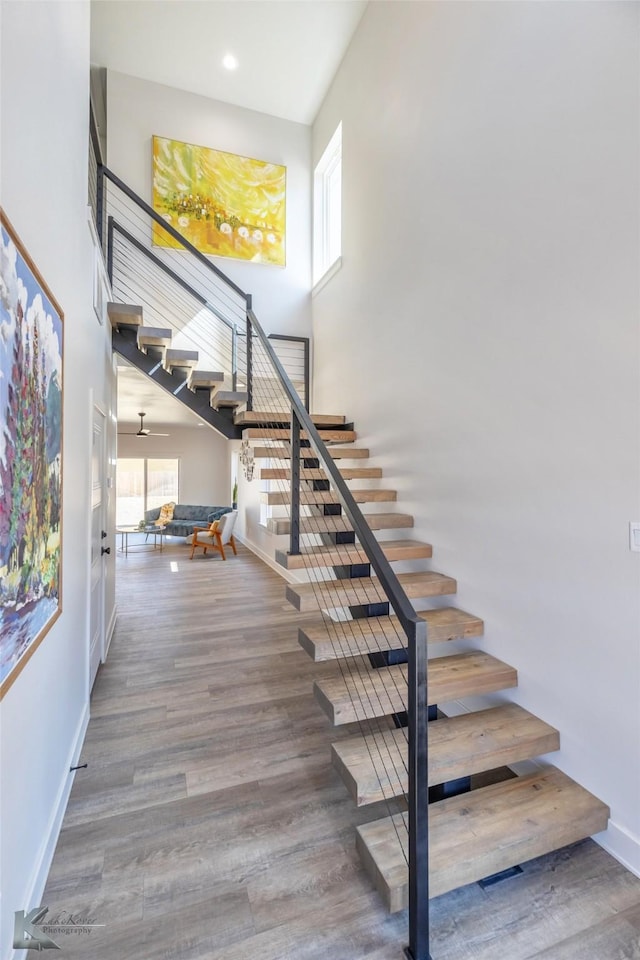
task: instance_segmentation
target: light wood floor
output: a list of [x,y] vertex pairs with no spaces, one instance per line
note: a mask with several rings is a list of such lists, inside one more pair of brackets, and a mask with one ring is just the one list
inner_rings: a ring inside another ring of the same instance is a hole
[[[350,725],[334,731],[311,696],[312,681],[332,665],[314,664],[298,646],[296,624],[306,618],[284,601],[284,581],[242,546],[237,557],[188,558],[187,547],[169,544],[162,553],[135,549],[118,558],[118,621],[108,660],[100,670],[92,698],[92,716],[81,759],[89,768],[78,771],[43,901],[54,915],[62,911],[106,925],[90,934],[58,937],[64,957],[106,960],[401,960],[406,938],[406,915],[387,916],[354,851],[354,825],[386,814],[382,805],[357,811],[330,763],[329,742],[354,732]],[[640,960],[640,881],[589,840],[526,865],[522,876],[485,890],[474,884],[432,901],[432,960]]]

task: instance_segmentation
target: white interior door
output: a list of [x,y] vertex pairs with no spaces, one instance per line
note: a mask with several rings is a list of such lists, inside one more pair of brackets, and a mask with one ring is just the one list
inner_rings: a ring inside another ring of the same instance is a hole
[[109,547],[105,546],[107,534],[106,525],[106,416],[98,407],[94,407],[92,439],[92,490],[91,513],[91,561],[90,594],[90,690],[93,685],[99,665],[104,659],[105,637],[105,598],[106,552],[108,556]]

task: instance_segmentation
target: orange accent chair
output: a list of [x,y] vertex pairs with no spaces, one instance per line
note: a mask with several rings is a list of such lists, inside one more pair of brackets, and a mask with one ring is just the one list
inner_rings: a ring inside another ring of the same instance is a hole
[[219,520],[215,521],[208,527],[194,527],[191,543],[191,550],[190,559],[193,559],[194,553],[197,547],[202,547],[206,556],[208,548],[218,552],[226,561],[225,546],[230,545],[235,556],[237,553],[235,541],[233,531],[237,518],[238,511],[234,510],[223,515]]

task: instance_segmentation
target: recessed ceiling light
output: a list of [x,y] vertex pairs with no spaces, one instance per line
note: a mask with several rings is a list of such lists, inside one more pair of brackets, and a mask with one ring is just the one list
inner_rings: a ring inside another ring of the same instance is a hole
[[222,61],[223,65],[226,69],[231,71],[236,69],[238,66],[238,61],[236,57],[231,53],[227,53],[224,57]]

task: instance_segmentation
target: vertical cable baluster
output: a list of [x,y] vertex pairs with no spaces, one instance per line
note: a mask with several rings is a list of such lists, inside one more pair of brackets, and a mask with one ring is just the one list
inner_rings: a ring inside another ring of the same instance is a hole
[[231,359],[232,373],[232,391],[237,391],[237,371],[238,359],[237,355],[238,351],[237,344],[237,339],[238,335],[237,330],[237,326],[234,324],[232,331],[232,355]]
[[247,412],[253,410],[253,392],[252,359],[252,323],[248,312],[247,314],[246,327],[246,378],[247,380],[246,389],[247,396],[246,407]]
[[107,257],[107,271],[110,283],[113,284],[113,253],[114,231],[114,221],[113,216],[109,216],[108,221]]

